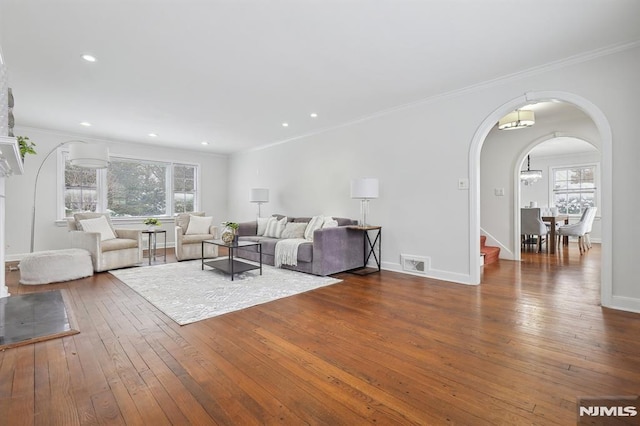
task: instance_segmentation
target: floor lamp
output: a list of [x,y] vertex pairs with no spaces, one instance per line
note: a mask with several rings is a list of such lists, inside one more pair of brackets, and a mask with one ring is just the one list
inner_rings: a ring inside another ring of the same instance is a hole
[[43,166],[51,155],[59,148],[70,143],[69,158],[71,165],[84,168],[99,169],[107,168],[108,164],[109,155],[107,146],[96,144],[89,144],[88,142],[77,140],[73,140],[60,143],[55,146],[52,150],[48,152],[38,169],[36,174],[34,186],[32,214],[30,248],[30,253],[33,253],[34,249],[35,223],[36,211],[37,189],[40,173]]
[[252,188],[250,195],[250,202],[258,204],[258,216],[256,217],[261,217],[261,204],[269,202],[269,190],[266,188]]
[[368,226],[369,200],[378,198],[379,194],[379,183],[377,178],[360,178],[351,180],[351,199],[361,199],[361,215],[360,226],[364,227]]

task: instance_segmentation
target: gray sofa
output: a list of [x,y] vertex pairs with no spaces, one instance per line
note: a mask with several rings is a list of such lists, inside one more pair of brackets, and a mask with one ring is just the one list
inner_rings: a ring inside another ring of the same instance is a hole
[[[349,225],[357,225],[357,221],[346,218],[332,218],[338,222],[337,227],[318,229],[313,234],[313,241],[305,242],[298,248],[297,266],[285,265],[281,266],[284,268],[317,275],[324,276],[362,267],[364,260],[364,244],[363,235],[361,231],[348,228]],[[274,265],[275,246],[279,239],[261,236],[257,236],[257,221],[240,223],[238,231],[239,240],[260,241],[262,246],[263,264]],[[254,262],[259,260],[258,246],[251,246],[237,250],[237,256]],[[288,222],[309,222],[311,217],[288,217]],[[273,215],[281,219],[283,215]]]

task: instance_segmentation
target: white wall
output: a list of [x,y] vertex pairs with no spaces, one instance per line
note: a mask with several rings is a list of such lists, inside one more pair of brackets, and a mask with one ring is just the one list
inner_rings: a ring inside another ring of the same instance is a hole
[[[440,97],[298,140],[264,149],[233,155],[230,164],[230,213],[233,218],[245,218],[254,215],[253,207],[247,202],[249,187],[256,185],[269,187],[277,195],[265,209],[265,213],[276,212],[295,215],[325,214],[358,216],[358,202],[349,199],[349,180],[355,177],[371,176],[380,178],[380,198],[371,203],[371,221],[383,226],[383,268],[398,269],[401,253],[428,256],[431,261],[430,276],[464,282],[469,282],[469,191],[457,190],[458,178],[468,177],[470,143],[482,121],[503,105],[529,91],[564,91],[585,98],[597,106],[607,117],[613,133],[613,212],[601,212],[612,215],[613,231],[613,294],[626,299],[640,310],[640,285],[636,284],[640,271],[635,241],[640,238],[640,228],[634,214],[640,206],[640,197],[635,188],[635,172],[640,153],[640,144],[636,143],[639,86],[636,79],[640,72],[640,49],[636,47],[609,55],[510,77],[502,81]],[[513,203],[504,197],[505,224],[513,226],[509,213]],[[513,187],[507,175],[505,181],[491,184],[504,186],[512,195]],[[514,170],[514,163],[506,168]],[[514,156],[505,161],[514,162]]]
[[[227,188],[228,160],[226,156],[213,155],[200,152],[152,147],[146,145],[91,139],[76,135],[70,135],[30,128],[16,128],[15,134],[27,136],[36,144],[37,155],[28,155],[25,160],[24,174],[8,180],[6,187],[7,196],[6,219],[6,251],[8,260],[18,260],[25,254],[29,252],[34,183],[37,170],[47,153],[60,143],[71,140],[93,141],[106,144],[109,148],[110,155],[130,156],[152,160],[194,163],[200,165],[201,197],[201,209],[214,218],[214,223],[225,221],[227,209]],[[57,189],[56,183],[57,156],[55,152],[47,160],[42,169],[38,183],[38,190],[36,211],[35,246],[36,251],[52,249],[69,248],[69,243],[66,224],[56,224]],[[163,229],[167,230],[167,243],[171,246],[174,240],[173,232],[174,220],[163,220]],[[121,224],[115,218],[114,223],[116,227],[144,229],[142,222]]]

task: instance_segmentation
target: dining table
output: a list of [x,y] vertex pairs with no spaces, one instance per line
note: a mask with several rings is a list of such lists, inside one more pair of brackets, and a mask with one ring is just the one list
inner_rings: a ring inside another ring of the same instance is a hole
[[[565,214],[560,214],[556,215],[546,215],[541,217],[542,221],[550,224],[549,239],[547,243],[547,247],[550,254],[555,254],[556,250],[556,230],[557,224],[561,223],[568,224],[569,222],[569,215]],[[563,240],[564,244],[568,244],[568,236],[565,236]]]

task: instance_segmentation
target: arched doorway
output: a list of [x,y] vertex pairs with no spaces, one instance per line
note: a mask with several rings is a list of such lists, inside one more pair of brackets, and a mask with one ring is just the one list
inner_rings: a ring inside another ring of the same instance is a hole
[[[555,132],[535,139],[526,145],[519,153],[515,162],[516,166],[513,171],[513,185],[514,189],[513,206],[513,242],[519,241],[521,233],[520,212],[521,207],[526,206],[531,201],[538,201],[539,207],[546,207],[553,195],[549,188],[552,177],[551,172],[540,182],[542,187],[537,192],[542,193],[543,197],[533,195],[527,198],[524,194],[531,193],[530,188],[539,187],[538,183],[528,187],[524,186],[520,181],[520,170],[527,166],[521,166],[531,154],[533,164],[536,153],[543,156],[537,159],[547,159],[542,166],[538,161],[535,165],[536,169],[542,168],[544,173],[546,168],[557,168],[559,164],[565,165],[570,164],[575,166],[576,162],[566,158],[581,154],[585,158],[588,149],[591,153],[587,162],[595,168],[602,162],[599,145],[581,135],[562,132]],[[597,185],[597,193],[595,197],[595,205],[600,206],[601,185]],[[521,260],[521,250],[515,250],[514,260]],[[562,159],[554,161],[549,159],[549,155],[558,156]],[[594,179],[599,181],[599,173]],[[585,166],[583,159],[580,165]],[[594,233],[600,235],[600,232]],[[541,148],[543,152],[539,152]]]
[[490,131],[498,120],[506,114],[518,108],[535,102],[556,101],[564,102],[574,105],[591,118],[598,131],[601,147],[602,221],[602,258],[601,281],[601,302],[603,306],[610,306],[612,298],[612,246],[611,242],[612,230],[611,214],[612,204],[612,136],[610,126],[607,119],[600,109],[588,100],[579,96],[567,92],[551,91],[542,91],[538,92],[529,92],[507,102],[488,115],[475,132],[470,148],[469,161],[469,177],[470,181],[469,206],[469,244],[470,284],[479,284],[481,276],[480,251],[480,159],[483,144]]

